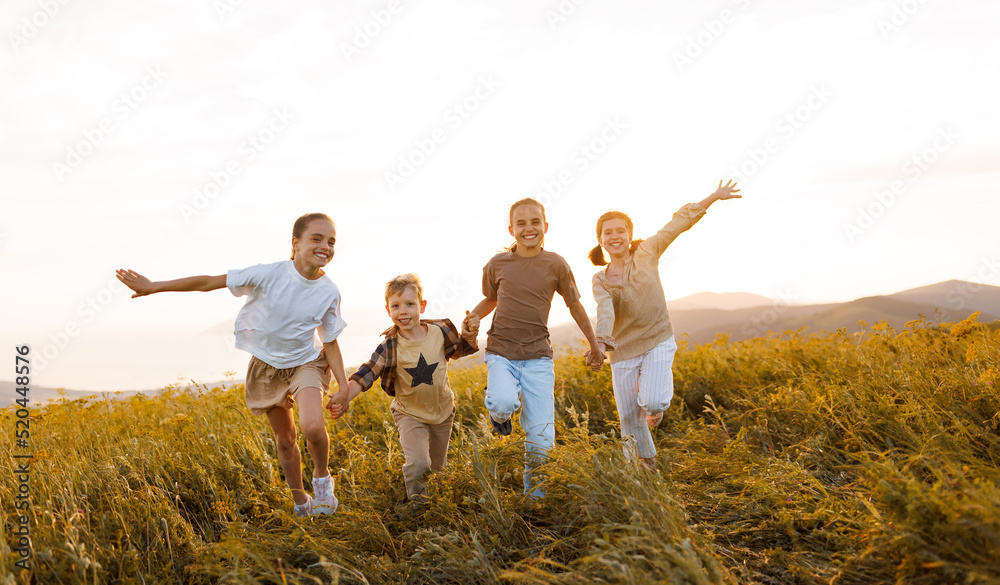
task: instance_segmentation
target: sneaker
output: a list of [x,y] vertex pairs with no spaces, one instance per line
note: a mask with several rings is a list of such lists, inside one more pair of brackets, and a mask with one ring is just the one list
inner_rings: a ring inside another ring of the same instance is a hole
[[312,483],[315,497],[311,501],[311,513],[314,515],[329,515],[334,513],[337,508],[339,503],[334,493],[334,483],[331,476],[327,476],[323,478],[313,478]]
[[311,516],[313,513],[312,508],[313,500],[307,495],[307,501],[302,504],[298,504],[294,505],[293,512],[294,510],[294,516],[298,517],[302,517]]
[[510,435],[512,431],[512,422],[510,418],[502,422],[497,422],[491,415],[489,419],[492,425],[494,433],[504,436]]
[[646,419],[647,424],[650,429],[654,428],[662,421],[664,413],[662,412],[653,415],[647,414]]

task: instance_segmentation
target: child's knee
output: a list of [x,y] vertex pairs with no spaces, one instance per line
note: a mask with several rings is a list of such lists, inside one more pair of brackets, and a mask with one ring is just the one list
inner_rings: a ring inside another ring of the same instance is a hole
[[275,442],[277,450],[282,453],[286,453],[298,448],[294,431],[290,432],[275,433]]
[[306,423],[301,426],[301,430],[303,435],[307,441],[312,443],[321,442],[326,438],[328,438],[327,432],[325,426],[321,423]]
[[501,421],[509,419],[519,406],[516,393],[512,392],[497,392],[493,393],[487,392],[484,403],[486,408],[496,420]]
[[404,477],[411,481],[423,481],[431,470],[431,462],[429,457],[414,457],[406,460],[403,466]]
[[670,406],[673,394],[671,390],[666,390],[657,394],[651,402],[653,402],[647,410],[647,412],[654,413],[665,412]]
[[496,420],[507,420],[520,406],[518,381],[512,373],[510,367],[510,363],[504,358],[488,355],[488,377],[484,403],[486,408]]

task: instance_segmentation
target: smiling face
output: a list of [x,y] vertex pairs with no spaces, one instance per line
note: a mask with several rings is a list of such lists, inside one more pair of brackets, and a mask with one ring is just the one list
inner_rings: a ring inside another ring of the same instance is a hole
[[544,236],[548,229],[548,225],[545,221],[543,211],[538,205],[524,204],[518,206],[512,210],[509,231],[516,241],[517,247],[515,252],[522,256],[533,256],[540,252],[544,240]]
[[604,221],[601,227],[600,240],[600,244],[608,253],[613,258],[622,258],[627,257],[632,235],[625,220],[615,218]]
[[293,260],[297,269],[308,278],[317,272],[333,258],[336,239],[336,228],[331,221],[323,219],[316,219],[308,223],[301,237],[292,237],[292,246],[294,255]]
[[408,286],[399,293],[388,295],[386,309],[394,324],[398,327],[400,335],[408,339],[420,337],[421,331],[420,316],[426,308],[426,301],[419,298],[415,286]]

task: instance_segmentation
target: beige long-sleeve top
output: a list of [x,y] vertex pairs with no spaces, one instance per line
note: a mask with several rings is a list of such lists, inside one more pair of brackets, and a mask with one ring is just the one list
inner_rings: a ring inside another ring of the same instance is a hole
[[593,293],[598,305],[596,337],[609,348],[610,362],[615,363],[641,355],[673,336],[673,329],[667,308],[659,271],[659,260],[666,249],[678,236],[699,221],[707,212],[700,204],[692,203],[683,206],[675,213],[670,221],[653,236],[643,241],[626,261],[621,285],[607,280],[605,268],[593,276]]

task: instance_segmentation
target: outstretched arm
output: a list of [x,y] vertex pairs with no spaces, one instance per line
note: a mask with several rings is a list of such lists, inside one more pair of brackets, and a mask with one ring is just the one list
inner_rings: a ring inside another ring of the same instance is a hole
[[167,292],[212,291],[226,287],[226,275],[208,276],[204,275],[189,277],[166,281],[158,281],[154,282],[132,270],[118,269],[116,273],[117,278],[124,284],[134,291],[132,298],[139,297],[161,292]]
[[730,179],[725,186],[720,179],[717,190],[700,202],[699,205],[707,210],[710,205],[716,201],[735,198],[743,198],[739,193],[740,189],[736,188],[736,183]]
[[720,179],[719,187],[714,192],[697,204],[692,203],[684,205],[675,213],[670,221],[654,235],[640,245],[657,258],[664,253],[666,249],[680,234],[689,229],[704,216],[709,206],[716,201],[723,199],[742,198],[735,182],[729,181],[724,187]]
[[591,346],[587,356],[587,364],[593,369],[598,369],[604,363],[605,355],[596,337],[589,317],[583,304],[579,301],[569,306],[570,313]]

